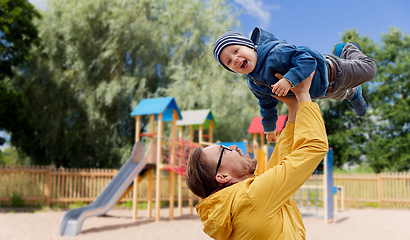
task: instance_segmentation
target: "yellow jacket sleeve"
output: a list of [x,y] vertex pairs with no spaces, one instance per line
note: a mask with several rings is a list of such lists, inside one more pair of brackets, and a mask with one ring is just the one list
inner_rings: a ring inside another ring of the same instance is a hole
[[286,122],[286,125],[277,141],[276,145],[272,154],[268,162],[266,170],[268,170],[277,165],[280,164],[284,157],[289,154],[292,150],[294,137],[294,128],[295,124],[290,122]]
[[[312,102],[300,102],[292,136],[292,126],[289,125],[287,131],[277,146],[278,150],[273,156],[271,169],[257,177],[255,179],[249,190],[249,195],[258,207],[259,211],[263,211],[266,215],[270,216],[276,213],[283,204],[290,199],[293,194],[303,185],[327,153],[328,149],[328,143],[324,123],[318,105]],[[280,161],[278,165],[274,166],[275,161]]]

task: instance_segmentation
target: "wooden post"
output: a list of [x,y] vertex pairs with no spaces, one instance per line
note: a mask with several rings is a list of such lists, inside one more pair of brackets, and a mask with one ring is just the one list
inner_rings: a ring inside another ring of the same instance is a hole
[[[182,214],[182,194],[183,196],[182,187],[182,175],[178,174],[178,208],[179,216],[183,215]],[[181,161],[183,161],[182,158],[184,158],[184,152],[185,150],[183,144],[180,148],[180,153],[179,153],[181,157]],[[179,126],[179,136],[181,140],[183,137],[183,126]]]
[[[189,140],[192,144],[194,141],[194,134],[193,125],[189,125]],[[193,200],[194,194],[190,191],[189,197],[190,213],[191,214],[193,214]]]
[[257,134],[255,133],[252,134],[253,138],[252,145],[252,149],[254,156],[254,157],[257,161],[257,168],[259,176],[261,174],[263,173],[261,172],[260,171],[262,163],[260,161],[258,149],[259,148],[257,138]]
[[264,133],[260,133],[260,142],[261,146],[265,145],[265,141],[266,137],[265,137]]
[[194,133],[193,126],[191,125],[189,125],[189,140],[192,144],[194,140]]
[[[138,176],[136,176],[136,177],[134,180],[133,190],[134,194],[133,195],[133,220],[137,220],[138,214]],[[140,140],[140,135],[141,121],[141,117],[142,116],[138,115],[136,117],[136,126],[135,133],[136,131],[135,138],[135,142],[139,142]]]
[[46,174],[46,186],[45,190],[46,200],[46,205],[49,209],[50,205],[51,195],[51,166],[47,166],[46,169],[47,169]]
[[255,133],[251,134],[253,135],[253,146],[254,156],[256,156],[258,147],[257,134]]
[[152,216],[152,200],[154,180],[154,169],[150,169],[148,173],[148,181],[147,204],[147,218],[151,218]]
[[162,114],[158,114],[158,129],[157,133],[158,139],[157,154],[157,158],[156,187],[156,216],[155,220],[160,222],[161,192],[161,168],[162,148],[162,144],[163,118],[163,114],[161,113]]
[[183,126],[178,126],[179,132],[178,130],[179,135],[178,133],[179,138],[181,138],[182,140],[183,136]]
[[382,205],[383,189],[383,185],[381,173],[379,173],[378,176],[378,202],[380,208]]
[[209,137],[208,142],[213,143],[213,127],[214,129],[213,121],[210,121],[209,123],[209,127],[208,131],[209,133]]
[[265,142],[266,138],[264,133],[260,133],[260,147],[263,151],[264,153],[264,157],[263,155],[262,161],[264,161],[264,164],[265,168],[264,168],[266,171],[266,168],[268,161],[269,156],[268,151],[268,147],[266,143]]
[[203,141],[203,126],[202,125],[203,124],[199,125],[199,138],[198,142],[200,145]]
[[133,220],[137,220],[138,216],[138,183],[139,177],[138,174],[134,180],[133,189]]
[[265,159],[265,169],[266,171],[266,167],[268,163],[269,159],[269,149],[267,144],[264,145]]
[[[176,156],[175,149],[176,128],[176,122],[177,114],[176,110],[173,110],[172,120],[171,137],[171,149],[170,164],[173,168],[174,167],[176,166],[175,161],[175,154]],[[171,170],[170,172],[170,176],[169,203],[169,212],[170,210],[169,216],[170,220],[174,220],[174,207],[175,195],[174,197],[175,191],[175,172]]]
[[[152,217],[152,199],[154,187],[154,169],[150,169],[148,175],[148,179],[147,206],[147,217],[150,218]],[[150,133],[155,133],[155,116],[156,115],[152,114],[150,116]],[[158,164],[158,160],[156,159],[155,158],[153,162],[154,162]]]
[[183,195],[182,190],[182,175],[178,174],[178,208],[179,216],[182,216],[182,193]]
[[140,136],[141,120],[141,116],[139,115],[137,116],[136,117],[136,130],[135,128],[136,133],[135,138],[135,142],[139,142],[140,140]]

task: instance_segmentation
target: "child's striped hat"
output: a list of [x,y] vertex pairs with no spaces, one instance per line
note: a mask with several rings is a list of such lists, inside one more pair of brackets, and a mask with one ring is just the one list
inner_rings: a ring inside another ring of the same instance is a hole
[[255,45],[251,40],[240,33],[232,30],[228,30],[228,31],[219,37],[214,43],[214,47],[213,52],[215,60],[219,63],[225,68],[230,71],[233,72],[233,71],[224,65],[220,60],[220,55],[223,49],[228,46],[231,45],[243,45],[251,48],[256,50],[256,46]]

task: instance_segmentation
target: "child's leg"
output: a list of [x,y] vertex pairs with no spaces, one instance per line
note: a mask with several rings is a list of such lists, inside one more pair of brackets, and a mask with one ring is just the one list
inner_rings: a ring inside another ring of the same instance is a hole
[[332,91],[327,95],[323,98],[328,98],[338,100],[346,99],[351,100],[357,91],[357,87],[362,84],[373,79],[375,76],[377,68],[375,63],[373,59],[367,56],[360,51],[357,47],[350,43],[347,43],[343,49],[340,58],[334,56],[326,55],[326,58],[330,60],[333,64],[335,68],[334,85]]

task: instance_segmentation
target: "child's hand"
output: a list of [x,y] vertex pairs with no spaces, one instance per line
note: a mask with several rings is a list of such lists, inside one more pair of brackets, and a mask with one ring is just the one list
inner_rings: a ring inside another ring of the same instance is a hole
[[266,134],[266,139],[271,143],[275,142],[277,138],[276,136],[276,132],[274,131],[275,132],[271,132]]
[[281,78],[276,84],[272,85],[271,84],[272,89],[272,93],[276,94],[278,96],[286,96],[291,87],[291,85],[289,81],[285,78]]

